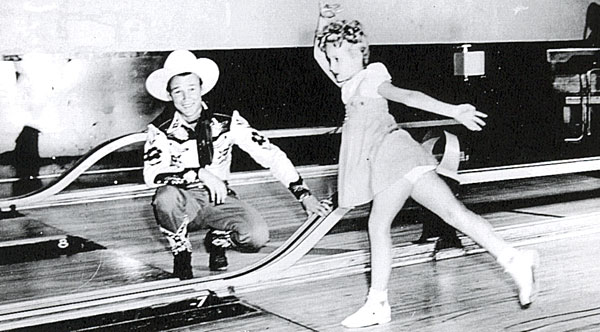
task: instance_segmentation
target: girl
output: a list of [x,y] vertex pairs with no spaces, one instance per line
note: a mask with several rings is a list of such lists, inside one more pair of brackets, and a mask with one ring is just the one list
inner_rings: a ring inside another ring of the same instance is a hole
[[340,207],[351,207],[373,201],[368,223],[371,255],[371,283],[366,302],[360,309],[342,322],[345,327],[361,327],[389,322],[391,318],[391,311],[387,296],[387,287],[391,271],[391,223],[406,201],[410,197],[439,216],[446,222],[470,237],[487,250],[512,277],[519,290],[519,301],[523,308],[529,307],[535,292],[534,269],[538,264],[539,257],[535,251],[519,251],[497,236],[488,222],[468,209],[458,201],[445,183],[435,172],[436,160],[428,153],[405,131],[397,127],[395,119],[388,111],[388,100],[453,118],[471,130],[479,132],[485,124],[483,119],[487,116],[468,104],[452,105],[440,101],[420,92],[398,88],[391,83],[391,78],[385,66],[381,63],[368,64],[369,49],[365,35],[359,22],[334,21],[340,5],[321,4],[319,22],[314,43],[314,56],[319,65],[333,82],[340,87],[346,110],[340,151],[338,185]]

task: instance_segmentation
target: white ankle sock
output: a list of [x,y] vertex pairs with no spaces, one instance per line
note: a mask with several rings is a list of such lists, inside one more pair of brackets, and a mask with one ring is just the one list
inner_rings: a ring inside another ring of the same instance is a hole
[[506,268],[511,261],[519,252],[518,250],[512,247],[509,247],[500,253],[497,258],[496,257],[498,263],[503,267]]
[[387,290],[378,290],[370,289],[369,292],[366,303],[357,311],[342,321],[342,325],[346,327],[353,328],[364,327],[374,325],[388,323],[391,319],[391,309],[388,302]]
[[388,302],[388,293],[387,289],[385,290],[379,290],[371,288],[369,289],[368,300],[369,300],[377,302],[384,302],[382,303]]

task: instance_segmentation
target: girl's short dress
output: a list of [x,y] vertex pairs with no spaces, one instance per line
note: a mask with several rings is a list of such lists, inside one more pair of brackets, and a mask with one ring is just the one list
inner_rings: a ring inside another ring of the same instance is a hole
[[342,86],[342,100],[345,104],[346,114],[342,130],[342,139],[340,151],[338,180],[339,206],[344,207],[352,207],[370,202],[375,195],[401,179],[413,169],[425,166],[426,170],[435,169],[437,162],[435,158],[410,136],[408,132],[398,127],[395,118],[389,113],[388,101],[377,92],[379,86],[386,81],[390,81],[391,77],[383,63],[373,63],[357,74]]

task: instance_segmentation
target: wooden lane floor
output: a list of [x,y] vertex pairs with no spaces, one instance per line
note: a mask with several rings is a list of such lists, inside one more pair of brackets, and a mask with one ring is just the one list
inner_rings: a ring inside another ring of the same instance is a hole
[[137,260],[122,255],[117,251],[109,249],[105,250],[98,250],[53,258],[7,265],[0,265],[0,283],[3,289],[0,293],[0,304],[14,303],[27,300],[51,297],[59,295],[71,295],[76,298],[79,292],[93,291],[107,289],[107,286],[116,286],[137,285],[145,282],[170,279],[172,275],[163,270]]
[[[0,285],[5,290],[0,292],[0,305],[22,301],[71,294],[76,297],[80,293],[163,280],[171,278],[173,258],[168,249],[168,244],[156,225],[150,203],[151,196],[146,195],[139,197],[90,201],[79,203],[75,202],[20,211],[22,217],[0,220],[1,242],[8,246],[32,242],[44,233],[43,239],[61,239],[68,235],[80,237],[100,245],[107,249],[35,261],[26,261],[15,264],[0,265]],[[260,210],[270,226],[272,239],[268,246],[256,254],[244,254],[234,251],[229,251],[230,270],[235,271],[263,258],[273,251],[304,221],[305,215],[301,207],[286,189],[277,183],[268,183],[250,187],[241,186],[235,189],[243,196],[257,189],[268,195],[268,199],[250,195],[249,202]],[[193,263],[195,276],[199,278],[219,274],[208,270],[208,257],[202,245],[205,231],[191,234],[194,246]],[[320,194],[318,184],[314,182],[312,186]]]
[[[520,309],[512,286],[508,278],[488,255],[483,254],[409,266],[394,269],[390,286],[393,322],[381,327],[365,329],[363,331],[443,331],[447,332],[478,331],[597,331],[600,323],[600,289],[597,285],[597,277],[600,269],[594,260],[600,252],[597,245],[600,235],[595,234],[530,246],[541,251],[544,264],[537,275],[543,288],[535,304],[527,310]],[[285,286],[244,295],[243,299],[261,308],[266,313],[295,324],[296,331],[344,331],[339,322],[361,305],[367,290],[367,277],[363,274],[312,282],[308,285]],[[228,322],[203,326],[203,331],[228,330]],[[235,326],[244,326],[238,319]],[[278,331],[289,331],[285,328]]]
[[[19,300],[19,287],[24,287],[25,299],[77,293],[168,278],[172,267],[172,257],[168,252],[168,245],[156,227],[147,196],[141,197],[49,207],[22,211],[26,218],[35,218],[67,234],[83,237],[107,248],[107,255],[100,251],[74,255],[71,262],[61,260],[68,265],[65,269],[49,261],[39,263],[44,267],[36,267],[31,263],[24,263],[18,268],[7,267],[0,283],[5,287],[11,287],[10,280],[20,279],[22,284],[14,284],[11,295],[5,301],[14,302]],[[506,202],[518,199],[525,201],[546,195],[549,187],[556,194],[585,191],[594,194],[600,187],[600,180],[593,176],[581,175],[568,176],[522,181],[511,186],[501,184],[484,186],[483,196],[473,189],[463,199],[483,212],[496,228],[531,224],[527,232],[535,237],[536,222],[551,221],[583,213],[600,204],[591,194],[576,196],[574,202],[560,203],[510,204]],[[363,273],[368,259],[366,231],[360,226],[355,228],[354,221],[344,221],[328,235],[305,257],[298,264],[282,275],[280,285],[290,281],[297,283],[305,282],[307,273],[315,275],[322,279],[343,275]],[[271,243],[258,254],[241,254],[234,251],[228,251],[232,271],[258,260],[274,250],[303,221],[301,208],[279,184],[265,184],[263,190],[269,194],[267,198],[252,196],[252,187],[240,188],[239,193],[264,212],[273,234]],[[425,262],[432,245],[416,246],[409,243],[419,237],[420,227],[407,214],[408,220],[401,221],[394,229],[394,241],[399,259],[396,264],[403,265],[408,260],[423,256]],[[201,247],[204,231],[193,235],[192,241],[196,246],[194,257],[195,275],[199,277],[211,275],[206,266],[207,258]],[[488,203],[495,200],[494,195],[502,198],[492,212],[486,212]],[[64,278],[64,271],[69,271],[69,275],[85,274],[86,278]],[[561,232],[567,225],[559,225],[548,232]],[[277,318],[273,318],[272,325],[284,324]],[[35,278],[31,278],[31,271],[38,270]],[[327,189],[325,184],[320,190],[324,194]],[[328,265],[329,270],[321,268]],[[1,222],[10,222],[10,218]],[[265,284],[270,287],[277,284]]]
[[[430,331],[434,332],[495,331],[598,331],[600,324],[600,287],[597,282],[600,267],[597,263],[600,248],[597,244],[600,239],[600,223],[593,232],[564,234],[548,240],[523,247],[537,249],[541,253],[542,264],[537,274],[541,290],[534,304],[527,311],[519,308],[515,288],[510,279],[488,254],[484,253],[393,268],[389,291],[393,321],[385,325],[361,329],[359,331]],[[368,274],[364,272],[345,276],[308,280],[300,283],[282,284],[242,294],[243,300],[261,309],[263,313],[244,318],[215,322],[186,328],[185,331],[262,331],[267,327],[272,331],[348,331],[338,323],[362,305],[368,289]]]
[[[150,196],[50,207],[21,211],[25,215],[22,219],[36,219],[51,227],[64,233],[85,238],[119,254],[114,257],[122,257],[148,266],[148,270],[155,269],[170,272],[172,268],[172,257],[168,252],[168,244],[156,227],[150,204]],[[495,212],[485,213],[486,217],[497,227],[548,219],[582,213],[594,206],[594,199],[574,202],[573,208],[564,208],[562,204],[538,204],[533,207],[522,204],[515,206],[506,202],[513,202],[517,199],[528,201],[547,194],[548,188],[559,195],[583,189],[592,193],[600,187],[600,180],[593,176],[579,175],[551,177],[465,187],[464,202],[485,212],[489,203],[498,205]],[[299,204],[289,197],[288,191],[277,183],[261,184],[261,188],[250,186],[236,188],[240,194],[263,213],[271,229],[271,243],[257,254],[243,254],[233,251],[228,252],[232,271],[259,260],[277,248],[303,221],[303,213]],[[367,249],[367,240],[363,225],[356,225],[356,220],[350,219],[342,222],[312,250],[304,260],[320,259],[335,254]],[[400,244],[416,240],[420,233],[420,225],[411,220],[415,214],[407,213],[394,230],[394,243]],[[192,234],[195,251],[193,258],[195,273],[198,277],[211,275],[206,266],[208,258],[201,245],[204,231]],[[65,284],[59,290],[49,289],[48,293],[59,292],[86,291],[85,287],[75,282],[71,285]],[[50,270],[39,274],[48,278],[59,279],[61,271],[57,270],[54,275]],[[318,190],[319,195],[324,196],[327,188],[313,181],[310,185]],[[122,278],[106,279],[107,287],[120,285]],[[18,219],[5,219],[2,224],[11,225]],[[268,193],[268,197],[252,195],[257,191]],[[143,278],[132,275],[130,279]],[[29,270],[36,269],[32,263]],[[68,268],[76,269],[77,265]]]

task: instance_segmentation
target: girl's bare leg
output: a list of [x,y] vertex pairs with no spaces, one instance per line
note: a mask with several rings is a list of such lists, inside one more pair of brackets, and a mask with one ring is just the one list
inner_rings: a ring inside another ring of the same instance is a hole
[[483,218],[469,210],[457,199],[444,181],[439,178],[435,172],[431,171],[422,175],[414,185],[406,179],[400,180],[384,191],[375,196],[368,224],[371,253],[371,287],[365,305],[352,315],[346,318],[342,323],[345,327],[361,327],[385,323],[391,320],[391,311],[387,298],[387,289],[391,271],[392,255],[391,224],[395,216],[400,210],[409,196],[422,205],[438,215],[446,222],[471,238],[490,252],[513,278],[519,289],[519,299],[522,306],[526,308],[530,304],[535,291],[534,269],[537,264],[537,253],[532,251],[522,252],[518,251],[497,235],[490,224]]
[[402,179],[374,197],[368,223],[368,233],[370,242],[371,264],[371,289],[378,291],[386,291],[391,272],[392,250],[391,225],[395,217],[403,206],[410,195],[412,185],[407,180]]
[[499,255],[512,247],[496,234],[488,221],[469,210],[458,200],[444,181],[434,172],[427,172],[414,184],[411,196],[413,199],[443,219],[444,221],[468,236],[483,247],[495,257],[499,257]]
[[404,204],[410,193],[412,185],[409,181],[402,179],[374,197],[368,224],[368,233],[370,242],[371,262],[371,285],[366,303],[356,312],[344,320],[342,324],[347,327],[362,327],[389,322],[391,318],[391,309],[387,297],[387,288],[391,272],[392,254],[391,223]]
[[522,307],[527,308],[531,303],[536,292],[534,271],[539,263],[538,253],[532,250],[522,251],[517,250],[506,242],[495,233],[491,225],[483,218],[469,210],[455,197],[444,181],[433,172],[427,172],[419,179],[413,187],[411,197],[416,201],[439,216],[446,222],[468,236],[491,253],[512,277],[519,289],[519,300]]

